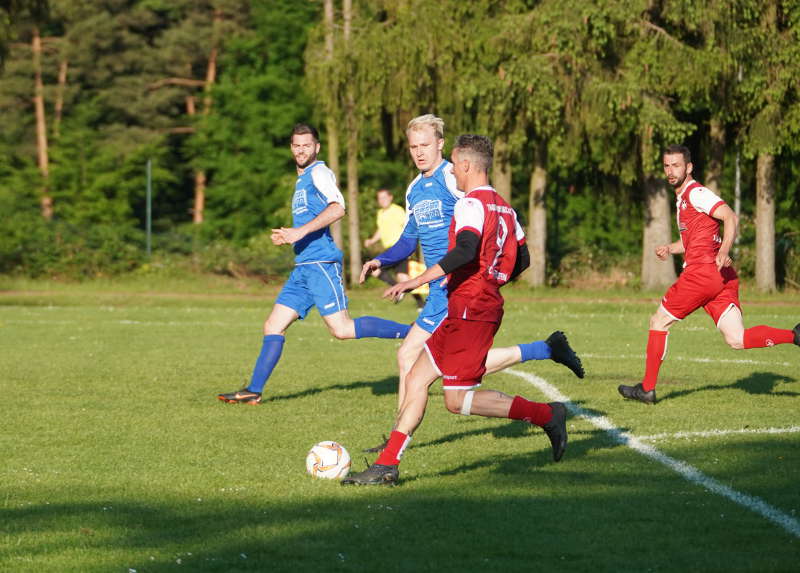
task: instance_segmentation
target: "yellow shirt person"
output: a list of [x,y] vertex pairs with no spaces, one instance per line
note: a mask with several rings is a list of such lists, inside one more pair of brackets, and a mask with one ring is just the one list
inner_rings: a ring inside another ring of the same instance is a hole
[[394,245],[401,235],[406,221],[405,209],[393,202],[393,196],[391,192],[385,189],[380,189],[376,195],[379,208],[377,214],[377,230],[372,236],[364,241],[364,246],[368,248],[380,241],[383,248],[385,250]]
[[[399,240],[406,222],[406,216],[405,209],[393,202],[393,194],[388,190],[382,189],[377,191],[376,196],[379,208],[377,214],[377,228],[374,234],[364,241],[364,246],[368,248],[380,241],[383,250],[390,248]],[[390,285],[409,279],[409,260],[405,260],[389,268],[380,268],[371,274]],[[422,288],[412,292],[418,306],[424,305],[424,301],[420,295]]]
[[377,213],[377,229],[376,234],[378,234],[384,251],[394,245],[401,236],[406,220],[405,210],[400,206],[391,201],[391,194],[389,198],[390,203],[388,207],[379,209]]

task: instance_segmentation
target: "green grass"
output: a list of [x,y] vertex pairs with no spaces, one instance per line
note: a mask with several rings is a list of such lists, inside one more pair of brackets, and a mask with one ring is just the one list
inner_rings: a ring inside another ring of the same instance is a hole
[[[690,483],[671,470],[621,445],[582,417],[569,420],[570,442],[563,462],[553,464],[545,435],[521,423],[451,415],[443,408],[440,388],[435,384],[426,418],[401,464],[401,485],[395,488],[341,488],[338,483],[313,480],[304,474],[305,453],[314,442],[333,438],[349,448],[357,470],[364,466],[360,449],[375,444],[390,427],[396,398],[395,341],[335,341],[315,314],[290,328],[282,360],[267,388],[268,402],[261,407],[225,406],[213,396],[245,384],[260,343],[260,328],[276,289],[215,283],[206,289],[181,283],[65,285],[4,281],[0,295],[0,387],[4,398],[0,418],[0,571],[524,571],[796,571],[800,556],[800,539],[751,510]],[[546,337],[554,328],[564,329],[583,356],[588,378],[581,381],[550,361],[515,366],[548,380],[577,405],[638,436],[692,431],[785,428],[798,425],[800,349],[790,345],[746,352],[730,351],[702,311],[673,328],[655,407],[621,401],[615,387],[641,377],[647,320],[658,294],[623,292],[528,291],[517,287],[507,290],[506,318],[495,342],[504,345]],[[800,433],[755,433],[702,437],[665,437],[649,442],[664,453],[723,483],[800,520]],[[746,323],[791,327],[800,320],[798,297],[744,297]],[[364,289],[351,294],[352,315],[375,314],[409,322],[416,316],[410,300],[396,307],[378,299],[378,290]],[[521,378],[501,373],[486,379],[484,386],[542,401],[547,398]]]

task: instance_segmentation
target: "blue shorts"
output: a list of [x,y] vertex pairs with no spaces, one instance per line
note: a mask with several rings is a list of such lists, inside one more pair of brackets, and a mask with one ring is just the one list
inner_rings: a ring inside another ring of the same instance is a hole
[[443,279],[438,279],[429,283],[429,293],[424,307],[421,311],[416,321],[417,325],[428,333],[433,333],[447,315],[448,307],[448,294],[447,287]]
[[297,265],[292,271],[275,302],[293,309],[298,314],[300,319],[305,318],[312,306],[316,306],[321,316],[325,316],[347,309],[348,302],[344,289],[341,263],[319,262]]

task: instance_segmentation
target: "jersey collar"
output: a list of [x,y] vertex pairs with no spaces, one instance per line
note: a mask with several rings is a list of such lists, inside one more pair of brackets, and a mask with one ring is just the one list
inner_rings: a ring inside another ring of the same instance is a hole
[[692,184],[696,183],[694,179],[690,179],[687,181],[685,181],[680,191],[677,195],[677,200],[679,201],[682,199],[683,195],[686,191]]
[[475,188],[465,193],[465,197],[476,191],[491,191],[496,192],[496,190],[490,185],[483,185]]
[[440,164],[427,176],[424,175],[423,172],[420,172],[420,177],[423,178],[433,177],[434,175],[442,169],[449,163],[447,159],[443,158]]
[[312,169],[318,164],[320,164],[325,163],[321,160],[316,160],[311,164],[302,169],[302,173],[298,173],[298,177],[299,177],[305,174]]

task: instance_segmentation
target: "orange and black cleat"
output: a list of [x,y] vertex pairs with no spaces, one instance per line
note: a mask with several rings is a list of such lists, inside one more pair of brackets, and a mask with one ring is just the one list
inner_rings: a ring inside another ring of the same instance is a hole
[[245,388],[231,393],[224,393],[217,396],[219,400],[228,403],[232,403],[253,405],[257,405],[261,404],[261,392],[254,392],[250,391]]

